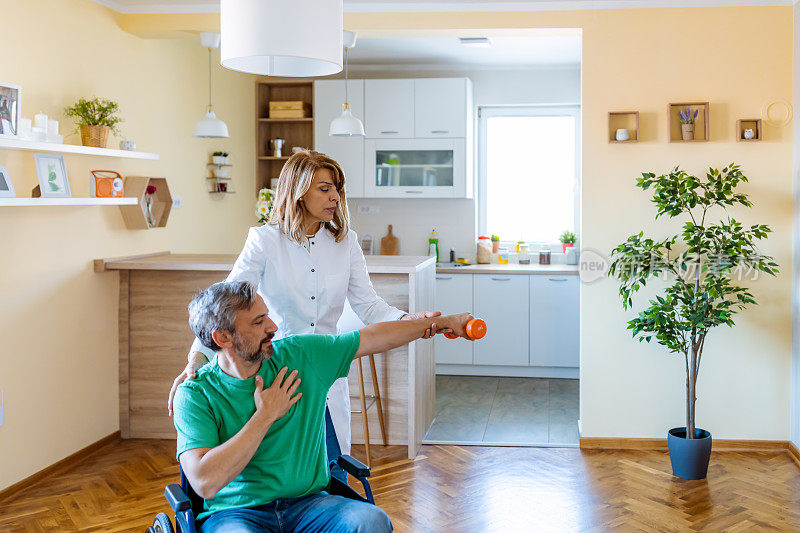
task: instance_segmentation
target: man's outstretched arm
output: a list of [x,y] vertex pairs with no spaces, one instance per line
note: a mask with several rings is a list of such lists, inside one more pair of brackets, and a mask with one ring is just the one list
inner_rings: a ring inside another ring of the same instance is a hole
[[384,352],[403,345],[423,337],[429,328],[433,328],[434,332],[439,332],[446,329],[450,329],[458,336],[469,339],[466,333],[466,323],[474,317],[468,313],[460,314],[413,320],[403,320],[378,323],[367,326],[359,331],[360,335],[360,345],[354,357],[360,357],[371,354]]

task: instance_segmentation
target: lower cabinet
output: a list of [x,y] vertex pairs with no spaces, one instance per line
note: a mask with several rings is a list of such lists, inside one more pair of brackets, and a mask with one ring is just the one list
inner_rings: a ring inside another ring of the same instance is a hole
[[[445,314],[468,312],[487,321],[487,334],[482,340],[472,342],[461,339],[450,340],[439,334],[434,340],[437,365],[470,365],[478,373],[491,370],[485,367],[498,367],[498,375],[528,375],[544,377],[573,377],[579,366],[579,279],[577,275],[518,274],[512,275],[482,274],[443,274],[436,275],[436,309]],[[451,372],[468,371],[464,366],[453,366]],[[503,367],[511,374],[504,374]]]
[[[467,312],[473,313],[473,296],[472,275],[454,274],[436,274],[436,309],[444,315]],[[462,338],[454,339],[448,339],[442,335],[434,336],[435,359],[437,364],[473,364],[473,349],[472,342]]]
[[530,281],[530,366],[565,367],[579,367],[579,281],[578,276],[571,275],[567,276],[533,275]]
[[484,319],[487,324],[487,334],[482,340],[473,343],[473,365],[499,365],[528,366],[529,359],[528,275],[511,275],[473,274],[473,292],[474,315]]

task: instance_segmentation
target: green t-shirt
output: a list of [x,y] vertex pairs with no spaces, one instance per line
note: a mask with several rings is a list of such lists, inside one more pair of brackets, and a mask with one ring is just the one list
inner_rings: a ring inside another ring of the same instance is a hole
[[[297,390],[304,395],[284,416],[272,425],[249,463],[238,476],[204,504],[204,510],[197,518],[202,519],[215,512],[230,508],[251,507],[268,503],[280,498],[299,497],[323,491],[329,483],[330,476],[325,445],[325,409],[328,390],[336,379],[348,375],[350,364],[361,340],[357,330],[343,335],[294,335],[273,342],[273,356],[261,365],[258,374],[262,376],[265,388],[270,387],[281,368],[288,367],[287,375],[296,368],[301,382]],[[177,456],[188,450],[201,447],[215,447],[225,442],[239,432],[255,412],[254,393],[254,376],[244,381],[225,374],[215,361],[198,370],[196,379],[184,381],[177,390],[174,400],[174,423],[177,430]]]

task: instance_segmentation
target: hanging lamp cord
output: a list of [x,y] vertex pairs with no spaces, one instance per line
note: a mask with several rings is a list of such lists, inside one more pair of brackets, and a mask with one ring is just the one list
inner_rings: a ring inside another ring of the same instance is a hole
[[209,101],[208,110],[211,111],[212,109],[212,82],[211,78],[212,58],[212,53],[211,48],[208,48],[209,68],[209,74],[208,78],[209,86]]
[[345,103],[344,108],[347,109],[349,108],[348,89],[348,49],[349,48],[345,47],[344,55],[345,71]]

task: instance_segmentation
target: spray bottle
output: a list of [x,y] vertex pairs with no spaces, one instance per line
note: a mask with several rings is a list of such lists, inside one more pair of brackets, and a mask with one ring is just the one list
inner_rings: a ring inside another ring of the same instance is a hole
[[436,234],[436,230],[434,228],[429,239],[428,256],[436,256],[436,262],[439,262],[438,238]]

